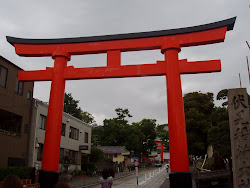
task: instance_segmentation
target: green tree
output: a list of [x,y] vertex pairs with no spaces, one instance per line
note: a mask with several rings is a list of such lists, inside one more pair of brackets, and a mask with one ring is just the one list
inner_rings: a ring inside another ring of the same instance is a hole
[[134,151],[135,156],[141,156],[141,154],[143,151],[143,141],[145,140],[145,136],[141,130],[141,129],[138,125],[133,123],[132,125],[129,125],[124,136],[126,137],[126,140],[124,144],[129,151]]
[[82,111],[80,107],[78,107],[79,100],[74,100],[70,92],[69,94],[65,93],[64,100],[64,112],[68,113],[73,116],[77,118],[82,120]]
[[210,128],[212,124],[211,119],[211,115],[213,111],[214,107],[213,98],[213,93],[208,93],[204,94],[199,92],[192,92],[194,93],[189,93],[184,96],[184,106],[186,123],[187,137],[188,146],[189,154],[196,155],[202,155],[206,154],[207,146],[208,146],[207,137],[207,133]]
[[104,152],[100,149],[93,147],[91,147],[91,153],[89,159],[90,162],[94,162],[97,163],[101,161],[104,157]]
[[125,137],[130,130],[130,127],[127,120],[124,118],[131,117],[132,117],[129,113],[128,109],[124,109],[119,108],[115,109],[117,115],[118,116],[112,119],[105,119],[104,122],[103,128],[100,136],[101,144],[104,145],[117,146],[121,146],[125,144],[126,142],[126,137]]
[[91,114],[86,111],[85,111],[81,113],[82,119],[81,120],[93,126],[97,126],[96,122],[92,114]]
[[95,137],[95,141],[99,143],[104,146],[106,145],[113,146],[125,146],[129,151],[134,150],[135,155],[139,156],[143,153],[144,155],[148,155],[149,151],[156,145],[154,141],[157,135],[155,130],[156,126],[156,120],[147,119],[143,119],[143,120],[137,123],[132,123],[132,125],[129,124],[127,118],[132,117],[130,114],[128,109],[117,108],[116,110],[117,117],[110,119],[105,119],[104,124],[101,128],[99,127],[94,128],[93,134]]
[[225,157],[229,158],[231,155],[231,149],[230,134],[229,121],[228,112],[227,108],[223,107],[216,107],[211,116],[212,124],[212,125],[208,132],[208,143],[212,145],[213,147],[213,151],[214,155],[219,156]]
[[156,131],[157,135],[160,139],[161,143],[165,146],[168,151],[169,149],[169,133],[166,129],[166,126],[167,128],[168,124],[161,124],[163,125],[159,125],[156,127]]
[[65,112],[85,122],[89,124],[95,126],[96,124],[96,120],[95,122],[93,115],[85,111],[84,113],[80,107],[78,107],[79,101],[80,100],[76,100],[72,97],[71,93],[65,93],[64,100],[64,112]]
[[[228,90],[229,89],[225,89],[221,90],[218,94],[217,93],[216,100],[227,100]],[[226,101],[222,103],[222,106],[225,107],[228,105],[228,101]]]
[[140,144],[142,144],[141,149],[138,151],[134,150],[136,154],[137,151],[139,156],[141,152],[144,156],[148,156],[149,152],[153,150],[156,146],[155,140],[157,135],[156,130],[156,120],[154,119],[143,119],[143,120],[137,123],[133,123],[134,126],[138,126],[139,127],[141,132],[144,136],[142,136],[142,139]]
[[128,121],[124,119],[127,117],[132,117],[132,115],[130,114],[128,109],[116,108],[118,109],[115,109],[117,116],[116,120],[117,118],[117,120],[121,120],[127,123]]
[[[222,90],[217,94],[216,99],[219,100],[227,100],[221,104],[223,105],[221,106],[226,107],[228,106],[228,100],[227,102],[228,97],[227,99],[228,91],[228,89],[224,89]],[[248,103],[250,109],[250,95],[248,95]]]

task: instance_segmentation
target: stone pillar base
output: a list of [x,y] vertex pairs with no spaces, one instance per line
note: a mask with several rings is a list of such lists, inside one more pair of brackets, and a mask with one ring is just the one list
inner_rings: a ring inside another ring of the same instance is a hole
[[40,184],[40,187],[43,188],[54,188],[55,184],[58,182],[59,176],[59,172],[55,171],[51,171],[41,170],[39,174],[39,180],[38,180]]
[[169,174],[170,184],[170,188],[192,188],[192,176],[191,172],[172,172]]

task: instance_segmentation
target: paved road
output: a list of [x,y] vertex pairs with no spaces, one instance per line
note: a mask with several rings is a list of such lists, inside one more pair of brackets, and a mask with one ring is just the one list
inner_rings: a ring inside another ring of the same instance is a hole
[[[138,174],[138,186],[137,183],[137,178],[135,174],[122,178],[116,179],[114,180],[112,188],[156,188],[168,188],[169,186],[168,175],[165,169],[163,168],[159,168],[154,170],[148,171],[143,171],[139,173]],[[97,186],[90,187],[93,188],[100,188],[100,185],[95,185]],[[164,184],[163,186],[161,185]]]
[[[117,173],[114,182],[113,180],[113,184],[112,188],[142,188],[170,188],[169,181],[169,175],[166,171],[164,167],[158,168],[152,168],[152,167],[148,169],[139,169],[138,178],[138,186],[137,183],[137,178],[135,172],[136,171],[130,171]],[[100,177],[87,177],[83,178],[80,178],[75,180],[71,182],[69,182],[71,188],[100,188],[101,186],[99,182]],[[191,171],[193,175],[192,186],[194,188],[196,188],[194,176],[194,171],[193,167],[190,167],[190,171]]]

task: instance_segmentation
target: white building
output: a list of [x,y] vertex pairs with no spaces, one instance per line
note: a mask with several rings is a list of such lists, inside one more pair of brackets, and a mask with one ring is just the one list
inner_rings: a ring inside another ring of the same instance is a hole
[[[61,135],[60,154],[60,158],[59,171],[63,170],[61,165],[64,156],[68,156],[72,159],[70,163],[71,163],[70,169],[81,169],[81,157],[82,153],[90,154],[91,150],[91,135],[92,127],[88,124],[64,112],[63,111],[62,130]],[[28,162],[28,166],[33,167],[38,167],[38,169],[41,169],[42,158],[44,141],[45,135],[46,122],[48,109],[48,103],[43,102],[33,98],[32,112],[31,123],[30,138],[29,147]]]

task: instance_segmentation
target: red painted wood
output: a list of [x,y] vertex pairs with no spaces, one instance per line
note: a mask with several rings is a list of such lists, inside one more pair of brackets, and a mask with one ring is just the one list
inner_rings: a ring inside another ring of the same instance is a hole
[[161,148],[161,161],[163,162],[164,161],[163,156],[163,152],[164,146],[161,142],[157,141],[156,142],[157,144],[161,144],[156,146],[160,148]]
[[48,114],[47,119],[45,136],[43,153],[42,164],[42,170],[53,171],[58,171],[59,167],[60,144],[61,136],[62,123],[62,119],[64,99],[65,81],[63,75],[65,68],[67,65],[67,57],[60,56],[56,56],[55,59],[52,79],[51,86],[50,98],[49,103]]
[[182,94],[181,85],[180,72],[178,64],[178,53],[180,50],[180,45],[177,43],[173,43],[175,44],[169,45],[167,49],[162,49],[166,51],[164,51],[165,59],[167,63],[166,75],[167,85],[167,95],[168,115],[169,137],[170,160],[171,172],[182,172],[189,171],[188,150],[187,145],[186,130],[185,121],[184,108]]
[[[156,64],[132,65],[120,66],[115,66],[116,62],[113,62],[113,66],[102,67],[79,68],[75,68],[72,66],[68,66],[64,71],[64,79],[67,80],[90,79],[97,79],[114,78],[133,77],[156,76],[161,76],[166,75],[166,65],[165,61],[157,61]],[[202,73],[217,72],[221,71],[221,65],[220,60],[203,61],[191,62],[187,62],[187,60],[179,60],[179,68],[181,74],[193,74]],[[30,71],[19,71],[18,79],[21,81],[51,81],[52,77],[53,68],[47,68],[46,70]]]

